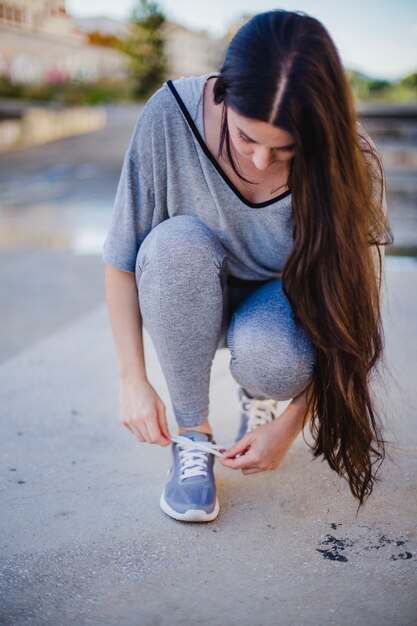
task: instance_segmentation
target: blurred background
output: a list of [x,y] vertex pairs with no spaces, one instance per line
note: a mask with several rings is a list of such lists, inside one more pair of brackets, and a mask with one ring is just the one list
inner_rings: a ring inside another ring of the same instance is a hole
[[267,1],[223,0],[167,0],[156,3],[145,0],[0,0],[0,305],[1,309],[0,362],[96,306],[104,299],[101,253],[124,154],[144,102],[167,79],[219,70],[227,43],[239,27],[256,12],[280,8],[303,11],[321,20],[338,46],[354,93],[360,119],[377,144],[384,162],[388,187],[388,213],[395,240],[387,249],[387,264],[404,269],[417,264],[417,3],[405,0],[395,2],[350,0],[348,12],[345,5],[326,0],[275,3]]

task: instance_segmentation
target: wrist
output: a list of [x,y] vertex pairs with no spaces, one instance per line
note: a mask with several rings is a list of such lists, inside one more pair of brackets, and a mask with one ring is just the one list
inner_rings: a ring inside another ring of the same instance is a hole
[[137,373],[130,371],[126,372],[122,371],[119,371],[118,378],[120,384],[132,386],[142,386],[148,384],[148,380],[145,373],[137,372]]
[[304,417],[306,410],[306,405],[301,403],[290,404],[284,409],[284,410],[274,423],[275,423],[277,428],[282,432],[283,428],[285,431],[287,436],[294,441],[303,429]]

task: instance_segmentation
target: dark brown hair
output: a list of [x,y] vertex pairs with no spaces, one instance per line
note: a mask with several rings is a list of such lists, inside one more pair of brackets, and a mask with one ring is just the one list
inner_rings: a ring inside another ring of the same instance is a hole
[[[314,439],[313,457],[323,456],[333,470],[348,480],[352,494],[359,500],[359,508],[372,491],[377,471],[385,455],[385,443],[381,434],[381,426],[370,388],[373,373],[383,354],[384,342],[380,300],[382,261],[379,246],[393,243],[393,235],[383,209],[384,180],[382,168],[374,147],[357,122],[352,95],[336,47],[320,21],[302,13],[277,10],[258,14],[239,29],[228,46],[223,64],[214,85],[214,102],[224,104],[224,114],[229,106],[240,115],[269,123],[286,130],[294,136],[296,150],[291,169],[291,181],[294,245],[282,271],[282,288],[293,309],[297,322],[302,325],[315,348],[315,360],[313,378],[308,390],[304,424],[311,411],[310,429]],[[219,155],[225,142],[229,159],[237,175],[246,180],[237,170],[230,147],[227,118],[223,115]]]

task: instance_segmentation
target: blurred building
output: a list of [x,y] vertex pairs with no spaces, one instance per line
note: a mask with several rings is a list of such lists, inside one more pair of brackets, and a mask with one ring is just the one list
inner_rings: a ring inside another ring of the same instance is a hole
[[[216,38],[211,36],[204,30],[194,30],[183,26],[167,19],[161,28],[165,41],[165,51],[168,62],[168,77],[173,79],[183,75],[197,75],[218,69],[224,53],[226,45],[226,38]],[[104,36],[108,35],[118,37],[124,37],[128,32],[128,23],[105,17],[93,17],[91,18],[81,18],[76,20],[78,27],[85,33],[100,33]]]
[[0,75],[6,75],[14,82],[26,82],[26,83],[67,80],[68,78],[95,79],[105,76],[121,78],[125,75],[124,60],[119,53],[112,49],[89,45],[87,35],[79,29],[74,19],[66,12],[65,0],[0,0]]
[[227,42],[229,42],[234,36],[238,30],[252,18],[255,14],[243,14],[242,16],[236,19],[232,22],[230,23],[226,36]]
[[[0,74],[8,77],[14,82],[32,83],[43,82],[57,82],[72,79],[93,80],[104,76],[122,80],[126,75],[126,58],[113,48],[89,44],[89,33],[93,32],[122,37],[127,31],[126,23],[103,17],[76,19],[67,13],[65,0],[0,0]],[[219,69],[226,46],[226,39],[213,37],[203,30],[193,30],[168,20],[162,25],[166,43],[166,54],[169,66],[169,79],[185,75],[197,75]]]
[[0,24],[8,25],[29,32],[34,32],[59,36],[76,36],[72,18],[66,13],[65,4],[65,0],[2,0],[0,3]]
[[163,30],[166,41],[165,48],[169,66],[169,78],[174,79],[180,76],[194,75],[198,75],[212,71],[217,71],[220,66],[226,46],[226,40],[223,38],[217,38],[210,36],[205,30],[192,30],[174,22],[167,20],[163,26]]

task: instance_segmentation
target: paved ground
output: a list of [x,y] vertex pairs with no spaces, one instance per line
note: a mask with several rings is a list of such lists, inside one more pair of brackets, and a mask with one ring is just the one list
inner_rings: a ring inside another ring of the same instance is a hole
[[[103,301],[102,266],[99,256],[123,157],[138,112],[137,108],[109,108],[109,124],[103,131],[0,157],[0,305],[3,320],[0,328],[1,484],[1,529],[0,624],[15,625],[217,625],[408,626],[417,624],[416,577],[417,379],[416,370],[417,268],[408,260],[388,258],[388,299],[385,311],[388,371],[376,391],[385,412],[392,460],[385,463],[375,495],[358,516],[346,484],[318,460],[314,461],[300,436],[281,468],[275,472],[246,476],[216,465],[221,511],[218,520],[208,525],[182,524],[165,516],[157,505],[170,459],[169,450],[140,443],[117,422],[117,391],[113,345]],[[238,423],[236,385],[228,371],[229,351],[218,351],[212,369],[210,417],[219,443],[231,442]],[[399,244],[415,244],[415,176],[387,171],[391,190],[390,215]],[[149,338],[144,334],[149,377],[165,402],[174,429],[168,393]]]
[[79,256],[66,252],[46,250],[14,250],[0,252],[0,304],[1,318],[0,341],[0,363],[44,336],[76,319],[82,314],[96,307],[104,299],[103,262],[99,256]]
[[[417,542],[416,523],[417,433],[415,422],[417,413],[416,370],[417,269],[401,264],[387,272],[388,286],[385,314],[388,372],[376,390],[385,411],[392,461],[386,460],[373,498],[359,514],[345,483],[318,460],[314,461],[300,436],[279,470],[248,476],[216,465],[221,512],[217,520],[209,524],[185,524],[166,517],[157,504],[169,463],[169,449],[139,443],[116,419],[117,393],[113,347],[105,309],[102,305],[0,364],[2,523],[1,623],[9,625],[203,625],[242,626],[264,625],[409,626],[417,624]],[[219,350],[212,369],[210,415],[219,442],[230,442],[237,426],[236,386],[228,371],[229,351]],[[149,337],[144,333],[149,377],[166,403],[173,431],[172,413],[166,389]]]

